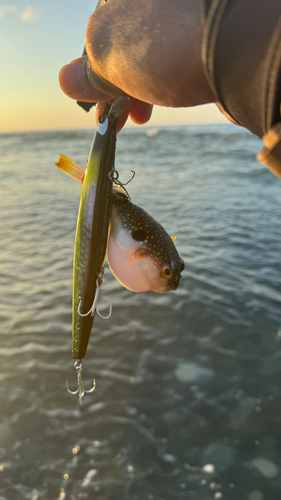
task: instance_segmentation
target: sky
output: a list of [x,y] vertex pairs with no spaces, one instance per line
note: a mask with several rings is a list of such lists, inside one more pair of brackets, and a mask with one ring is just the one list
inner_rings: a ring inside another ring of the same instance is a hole
[[[86,113],[61,92],[58,81],[58,74],[61,67],[82,54],[87,22],[96,4],[96,0],[30,0],[0,0],[0,66],[1,70],[0,85],[0,133],[34,130],[88,129],[94,127],[94,112]],[[172,108],[155,107],[149,125],[153,126],[160,125],[198,123],[225,123],[226,120],[213,104],[192,108],[170,109]],[[134,125],[129,121],[128,126]]]

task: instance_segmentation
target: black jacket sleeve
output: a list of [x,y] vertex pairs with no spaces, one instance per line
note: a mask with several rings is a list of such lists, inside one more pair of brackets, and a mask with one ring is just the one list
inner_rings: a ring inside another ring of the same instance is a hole
[[[217,99],[238,124],[248,129],[253,133],[262,138],[269,133],[272,139],[272,126],[274,133],[276,146],[278,136],[281,142],[280,113],[281,91],[281,0],[203,0],[204,13],[203,30],[202,59],[207,79]],[[280,156],[280,179],[281,177],[281,154]],[[264,162],[265,154],[260,160]]]

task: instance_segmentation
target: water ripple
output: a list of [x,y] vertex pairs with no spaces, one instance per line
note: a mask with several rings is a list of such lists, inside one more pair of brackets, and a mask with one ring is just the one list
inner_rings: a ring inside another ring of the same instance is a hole
[[280,497],[280,453],[281,371],[280,367],[281,317],[281,267],[280,260],[281,228],[280,182],[255,161],[255,154],[261,147],[260,141],[238,126],[213,126],[159,128],[151,134],[148,128],[126,129],[118,138],[116,163],[121,179],[127,179],[131,168],[137,171],[129,190],[133,200],[161,222],[172,236],[177,236],[176,246],[187,264],[178,291],[162,295],[152,293],[136,294],[122,288],[107,268],[101,301],[113,303],[113,317],[107,322],[96,319],[83,367],[85,388],[90,387],[95,376],[97,384],[96,392],[85,396],[82,409],[78,408],[76,398],[66,392],[66,378],[74,390],[77,382],[71,355],[71,302],[73,245],[81,186],[63,175],[53,164],[62,152],[85,166],[92,137],[92,131],[44,132],[0,135],[1,220],[0,235],[1,266],[0,271],[1,304],[0,311],[0,496],[9,500],[91,499],[104,500],[155,500],[225,498],[229,500]]

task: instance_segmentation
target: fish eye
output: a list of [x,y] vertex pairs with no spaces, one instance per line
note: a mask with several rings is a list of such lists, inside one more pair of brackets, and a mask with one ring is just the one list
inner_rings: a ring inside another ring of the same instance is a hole
[[163,268],[162,271],[162,275],[166,278],[171,278],[173,274],[171,268],[168,266],[167,266]]

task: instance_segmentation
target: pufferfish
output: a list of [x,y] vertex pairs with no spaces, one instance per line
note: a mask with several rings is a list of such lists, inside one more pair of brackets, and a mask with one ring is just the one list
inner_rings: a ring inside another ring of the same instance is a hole
[[109,266],[116,279],[126,288],[135,292],[153,291],[159,293],[177,289],[184,267],[184,263],[178,253],[174,243],[175,238],[170,238],[164,228],[151,216],[144,210],[132,202],[122,188],[114,188],[113,195],[111,222],[107,253]]
[[[107,254],[109,266],[113,274],[120,284],[131,291],[138,292],[152,291],[162,293],[177,289],[181,278],[181,273],[184,268],[184,263],[178,253],[174,243],[175,238],[169,236],[162,226],[142,208],[132,203],[125,189],[121,187],[113,187],[112,198],[112,209],[108,242]],[[56,165],[68,175],[83,184],[85,170],[68,157],[61,155],[60,160]]]

